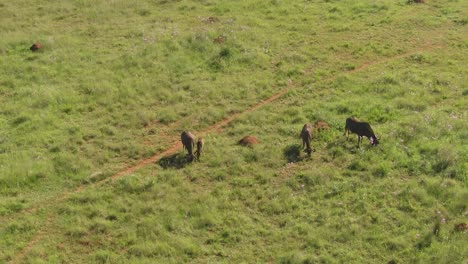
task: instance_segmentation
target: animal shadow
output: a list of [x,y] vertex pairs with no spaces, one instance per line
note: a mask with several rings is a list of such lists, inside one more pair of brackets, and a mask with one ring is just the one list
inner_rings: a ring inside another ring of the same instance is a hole
[[158,164],[164,169],[172,168],[179,169],[183,168],[188,164],[190,163],[189,157],[183,153],[177,153],[161,158],[158,162]]
[[[350,153],[355,154],[363,151],[367,151],[372,149],[376,147],[375,146],[370,144],[364,144],[358,145],[357,143],[357,139],[353,138],[350,138],[349,141],[345,139],[342,144],[343,148],[347,150]],[[366,138],[364,138],[363,141],[366,141]]]
[[283,151],[283,154],[289,163],[290,162],[297,162],[303,159],[300,157],[301,151],[302,150],[301,146],[297,144],[287,146]]

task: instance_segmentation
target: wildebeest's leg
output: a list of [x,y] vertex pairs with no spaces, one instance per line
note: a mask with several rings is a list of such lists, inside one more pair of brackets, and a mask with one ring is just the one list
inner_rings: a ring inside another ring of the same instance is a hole
[[195,148],[195,143],[193,140],[191,143],[191,149],[189,154],[190,156],[190,162],[191,162],[193,161],[195,157],[193,153],[193,152]]
[[308,139],[307,143],[307,147],[306,152],[309,158],[311,155],[312,149],[310,143],[310,139]]

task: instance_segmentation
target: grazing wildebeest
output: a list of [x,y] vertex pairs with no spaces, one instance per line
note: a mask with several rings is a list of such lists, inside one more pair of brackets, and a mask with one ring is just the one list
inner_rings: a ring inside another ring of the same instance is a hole
[[195,144],[195,137],[192,133],[187,131],[183,131],[181,135],[181,139],[183,146],[183,148],[187,149],[189,157],[189,161],[193,161],[194,157],[195,157],[193,153],[194,148]]
[[376,145],[380,143],[379,142],[372,129],[368,122],[364,122],[358,121],[356,118],[352,117],[346,119],[345,131],[344,135],[347,135],[347,139],[349,139],[349,132],[354,133],[358,135],[358,147],[363,139],[361,138],[365,136],[370,139],[372,145]]
[[195,152],[197,156],[197,160],[200,160],[200,157],[203,150],[204,140],[205,139],[201,138],[197,140],[197,148],[196,152]]
[[310,158],[311,154],[311,153],[313,150],[311,146],[311,141],[313,133],[313,126],[310,124],[305,124],[302,129],[301,133],[302,143],[303,143],[302,146],[303,148],[306,147],[304,151],[304,153],[305,151]]
[[43,44],[39,43],[34,43],[30,48],[31,51],[36,51],[43,48]]

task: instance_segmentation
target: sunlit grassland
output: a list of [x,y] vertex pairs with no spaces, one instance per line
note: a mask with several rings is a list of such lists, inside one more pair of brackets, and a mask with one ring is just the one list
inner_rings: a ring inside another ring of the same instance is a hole
[[[453,229],[455,223],[466,221],[466,158],[463,112],[453,108],[462,93],[460,79],[454,78],[442,85],[452,87],[443,91],[439,101],[427,87],[436,84],[429,73],[436,67],[447,68],[436,76],[457,72],[438,58],[448,58],[455,63],[459,57],[447,52],[425,53],[435,61],[432,65],[421,69],[409,58],[374,67],[374,71],[390,71],[400,86],[411,87],[396,93],[385,77],[364,72],[318,85],[315,89],[318,93],[325,91],[322,97],[313,96],[306,88],[295,90],[273,105],[264,107],[232,123],[222,133],[207,136],[206,154],[202,161],[180,169],[162,168],[155,164],[116,182],[75,196],[67,203],[54,209],[57,219],[44,243],[34,249],[28,260],[35,261],[46,256],[50,259],[89,262],[152,262],[215,262],[224,260],[258,262],[276,261],[293,262],[348,262],[363,263],[386,262],[393,259],[397,262],[461,262],[466,254],[466,235]],[[388,113],[369,117],[382,143],[376,147],[366,144],[358,150],[355,137],[348,143],[342,135],[342,122],[350,114],[372,113],[366,107],[380,111],[387,107],[394,110]],[[317,135],[312,143],[317,150],[309,161],[303,153],[296,153],[299,143],[298,132],[305,121],[326,119],[334,129]],[[423,109],[399,106],[401,97],[412,98],[405,93],[418,93],[423,105],[439,104],[437,111],[429,106]],[[244,148],[236,144],[236,139],[247,133],[258,135],[263,143],[253,148]],[[363,99],[351,103],[342,95],[350,92],[363,94]],[[418,80],[402,78],[415,73],[422,78]],[[56,246],[66,249],[63,253],[51,253]]]
[[[47,234],[26,257],[26,262],[182,262],[325,262],[384,263],[393,259],[397,262],[462,262],[466,256],[466,234],[454,231],[454,224],[467,221],[467,106],[467,4],[462,1],[429,1],[422,5],[409,5],[404,1],[161,1],[130,3],[126,1],[46,1],[32,4],[28,1],[1,2],[0,77],[0,222],[0,260],[9,261],[44,227]],[[206,153],[201,162],[176,168],[152,164],[116,182],[92,187],[60,203],[54,203],[54,198],[81,185],[99,181],[172,145],[183,129],[199,131],[270,96],[290,84],[294,88],[280,99],[232,122],[222,132],[206,135]],[[358,150],[354,134],[348,143],[342,135],[345,118],[352,115],[370,122],[382,144],[374,148],[365,143]],[[300,151],[298,134],[303,123],[324,120],[333,126],[330,131],[316,135],[312,144],[317,150],[309,161]],[[245,134],[255,134],[263,143],[253,148],[243,148],[235,144]],[[32,53],[27,49],[35,40],[45,43],[44,51]],[[39,207],[43,201],[52,201],[35,213],[25,213],[24,209]],[[225,37],[225,43],[213,42],[219,36]]]

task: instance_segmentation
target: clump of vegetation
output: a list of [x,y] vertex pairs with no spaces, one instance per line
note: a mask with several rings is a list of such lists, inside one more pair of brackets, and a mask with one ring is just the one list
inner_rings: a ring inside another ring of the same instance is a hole
[[414,4],[414,3],[418,4],[425,3],[425,1],[423,0],[407,0],[407,4]]

